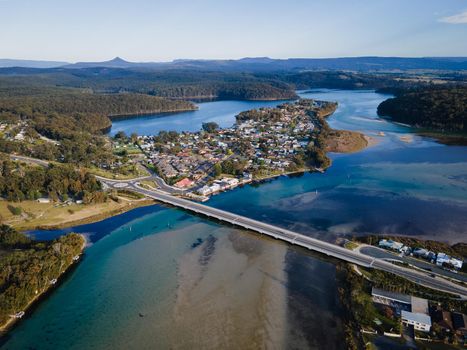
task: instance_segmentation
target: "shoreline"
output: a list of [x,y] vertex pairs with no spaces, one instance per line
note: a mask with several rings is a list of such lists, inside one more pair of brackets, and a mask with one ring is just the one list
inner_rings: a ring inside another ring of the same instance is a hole
[[2,338],[6,337],[9,332],[15,327],[20,324],[22,320],[29,317],[33,313],[27,311],[33,311],[41,302],[47,298],[49,294],[53,292],[57,288],[58,288],[68,275],[77,267],[82,258],[83,253],[88,243],[88,241],[84,234],[78,234],[83,238],[83,243],[80,249],[79,256],[80,257],[77,261],[73,260],[71,262],[57,278],[57,282],[55,284],[51,284],[45,289],[34,296],[26,305],[23,310],[25,314],[21,318],[11,317],[4,324],[0,325],[0,346],[2,343]]
[[52,230],[63,229],[71,227],[94,223],[104,220],[111,217],[119,215],[140,207],[153,205],[155,202],[154,200],[145,198],[146,199],[138,200],[128,201],[128,203],[122,207],[98,213],[98,209],[96,214],[94,214],[80,218],[74,219],[67,221],[66,220],[58,223],[49,225],[45,224],[38,224],[28,225],[27,223],[19,224],[12,223],[11,226],[16,229],[20,231],[43,230]]

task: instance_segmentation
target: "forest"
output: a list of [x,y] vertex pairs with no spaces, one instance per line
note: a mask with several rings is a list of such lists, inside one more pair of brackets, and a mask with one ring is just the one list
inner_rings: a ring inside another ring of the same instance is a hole
[[0,160],[0,196],[11,202],[16,202],[24,200],[33,200],[42,197],[48,197],[53,200],[60,200],[65,201],[69,199],[81,200],[85,203],[98,203],[103,201],[107,198],[105,194],[101,189],[101,185],[94,176],[85,170],[76,170],[72,165],[51,165],[47,168],[39,166],[27,166],[11,161],[6,157]]
[[24,310],[32,300],[45,291],[52,285],[51,281],[60,277],[73,262],[73,258],[81,253],[85,242],[83,236],[72,233],[52,241],[35,241],[6,225],[0,225],[0,326],[4,325],[10,318],[10,316]]
[[412,125],[419,128],[423,128],[432,129],[438,131],[461,132],[463,133],[467,131],[467,87],[459,87],[446,88],[407,90],[398,93],[395,98],[391,98],[381,103],[378,107],[378,115],[390,118],[395,121]]

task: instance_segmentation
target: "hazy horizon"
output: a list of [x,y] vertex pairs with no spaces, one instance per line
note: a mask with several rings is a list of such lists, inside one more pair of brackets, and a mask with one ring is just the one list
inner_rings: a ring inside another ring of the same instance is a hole
[[234,3],[204,0],[195,3],[185,0],[174,3],[160,1],[136,0],[132,2],[103,0],[97,3],[89,0],[65,4],[57,0],[44,0],[39,3],[28,0],[0,0],[0,11],[5,14],[0,26],[1,40],[0,57],[14,59],[61,61],[65,62],[104,61],[117,56],[133,62],[165,62],[177,59],[237,59],[246,57],[299,58],[322,58],[371,56],[392,57],[458,57],[467,56],[467,46],[458,44],[467,38],[467,2],[456,0],[414,0],[409,2],[401,0],[382,0],[377,2],[365,0],[349,3],[333,0],[324,3],[299,0],[293,0],[284,5],[282,1],[240,0]]

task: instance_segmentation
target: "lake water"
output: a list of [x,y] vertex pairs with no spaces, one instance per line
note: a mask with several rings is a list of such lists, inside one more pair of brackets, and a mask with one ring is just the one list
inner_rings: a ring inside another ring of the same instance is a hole
[[[36,237],[50,238],[68,231],[87,233],[91,242],[83,260],[49,298],[11,332],[1,347],[7,349],[138,349],[195,348],[220,349],[295,348],[343,349],[342,317],[337,295],[336,266],[323,258],[247,232],[190,215],[183,211],[158,205],[135,210],[101,222],[61,231],[35,232]],[[361,152],[348,155],[332,155],[334,165],[323,174],[315,173],[275,179],[259,185],[250,185],[213,197],[207,204],[246,215],[327,240],[346,234],[393,233],[427,237],[454,242],[467,240],[467,147],[443,146],[431,140],[414,135],[409,128],[379,119],[375,114],[377,105],[387,97],[370,91],[315,90],[302,96],[339,101],[339,109],[329,120],[331,127],[362,131],[376,140],[377,144]],[[214,120],[224,127],[233,124],[235,114],[243,110],[276,103],[220,101],[202,104],[199,111],[161,117],[147,117],[116,122],[112,131],[151,133],[164,129],[199,130],[202,122]]]

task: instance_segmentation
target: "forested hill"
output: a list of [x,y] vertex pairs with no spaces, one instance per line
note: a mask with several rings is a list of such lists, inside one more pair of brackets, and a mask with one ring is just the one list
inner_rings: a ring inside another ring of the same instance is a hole
[[388,117],[395,121],[409,124],[418,127],[432,129],[438,131],[452,131],[467,132],[467,87],[455,87],[453,88],[447,88],[402,92],[397,97],[389,99],[381,103],[378,107],[378,115]]
[[0,97],[0,120],[26,120],[31,122],[36,130],[44,135],[54,139],[60,139],[69,136],[70,132],[79,131],[86,131],[94,133],[107,129],[112,125],[108,116],[142,114],[191,110],[196,108],[195,104],[185,101],[171,100],[153,96],[137,94],[115,94],[111,95],[73,92],[57,93],[53,89],[51,94],[47,94],[28,96],[6,97]]
[[106,68],[58,69],[0,68],[0,93],[2,87],[19,89],[17,87],[36,87],[45,86],[49,88],[62,87],[88,89],[96,93],[120,93],[125,92],[146,94],[155,96],[182,99],[222,99],[251,100],[275,100],[297,98],[293,86],[278,79],[243,73],[210,72],[186,70],[165,70]]

